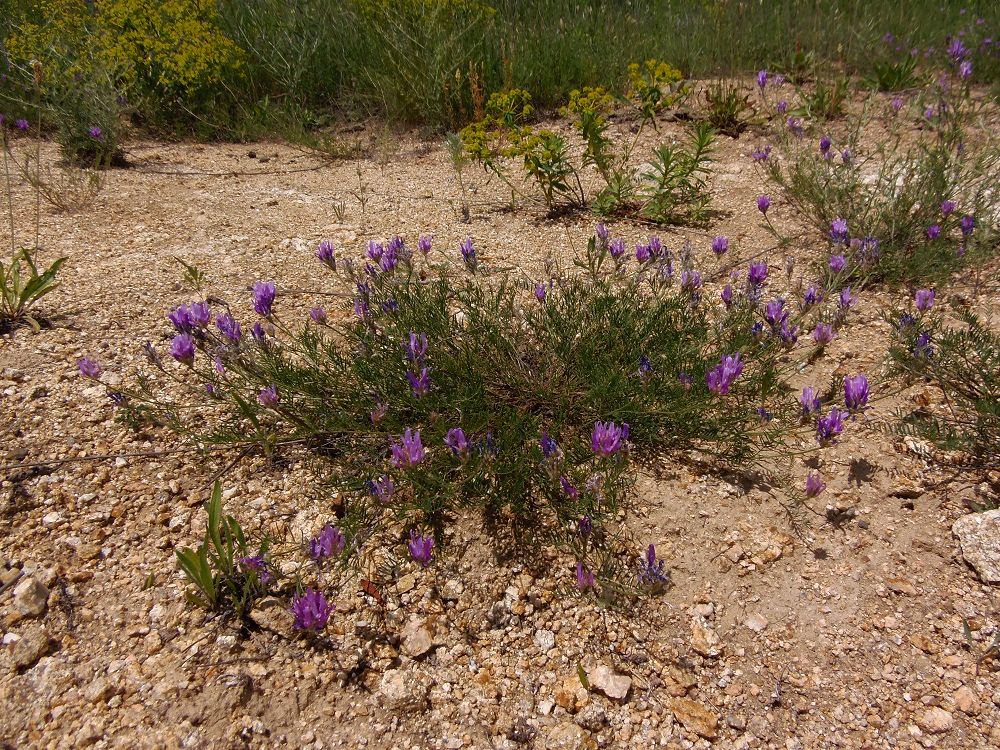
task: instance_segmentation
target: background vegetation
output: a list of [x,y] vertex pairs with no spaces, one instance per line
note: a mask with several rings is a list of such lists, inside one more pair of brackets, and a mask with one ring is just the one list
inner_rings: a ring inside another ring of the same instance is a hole
[[30,60],[42,60],[54,80],[100,85],[110,76],[118,90],[120,105],[142,124],[177,133],[223,137],[249,137],[292,119],[311,127],[334,115],[355,118],[377,115],[405,124],[455,128],[477,118],[489,93],[509,88],[528,90],[539,108],[563,105],[572,89],[599,85],[619,94],[626,87],[628,63],[654,58],[668,61],[689,77],[746,73],[763,67],[805,79],[819,62],[862,77],[878,75],[879,48],[920,60],[944,54],[946,31],[961,33],[966,46],[976,52],[975,81],[994,84],[1000,74],[1000,48],[995,43],[1000,5],[991,1],[781,0],[730,2],[723,0],[598,0],[586,3],[559,0],[277,0],[0,0],[0,35],[2,46],[0,107],[11,117],[28,101]]

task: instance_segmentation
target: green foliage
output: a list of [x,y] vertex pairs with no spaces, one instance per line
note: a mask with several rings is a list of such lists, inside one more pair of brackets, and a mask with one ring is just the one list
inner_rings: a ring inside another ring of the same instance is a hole
[[[266,584],[262,579],[262,571],[240,562],[251,555],[244,532],[235,518],[223,513],[221,483],[216,481],[210,498],[205,504],[207,517],[204,541],[198,548],[179,549],[176,553],[179,567],[193,589],[188,595],[191,601],[213,612],[219,612],[246,620],[256,600],[268,592]],[[267,553],[266,539],[258,553],[264,561]]]
[[1000,336],[975,315],[965,312],[960,314],[961,326],[946,326],[939,315],[918,312],[914,317],[891,321],[896,333],[889,355],[896,373],[910,380],[924,380],[933,384],[942,397],[943,403],[925,404],[910,412],[899,412],[894,429],[898,434],[916,437],[927,441],[936,448],[953,454],[945,465],[971,483],[987,482],[992,492],[991,506],[1000,506],[1000,481],[996,472],[1000,466]]
[[22,323],[30,325],[36,332],[40,330],[39,321],[31,314],[31,309],[43,297],[59,286],[56,277],[66,258],[59,258],[46,268],[39,270],[28,249],[23,249],[13,255],[9,264],[0,263],[0,330],[11,328]]
[[745,86],[734,80],[721,79],[710,83],[703,93],[706,109],[705,120],[717,131],[736,139],[750,124],[755,109],[750,101],[752,95]]
[[909,54],[901,56],[893,56],[885,59],[873,61],[871,73],[866,77],[866,81],[869,86],[879,91],[888,92],[896,92],[920,87],[923,81],[917,70],[917,57]]
[[643,217],[661,223],[678,223],[682,221],[700,221],[704,219],[710,198],[707,187],[706,177],[710,172],[711,153],[714,142],[714,132],[710,126],[698,124],[691,130],[688,148],[663,144],[655,150],[654,158],[643,175],[644,184],[640,188],[640,194],[645,202],[641,210]]
[[[633,66],[636,94],[633,103],[640,118],[640,128],[630,140],[620,143],[609,128],[608,115],[613,111],[614,98],[601,87],[573,91],[562,113],[569,118],[584,144],[579,165],[571,159],[571,148],[564,137],[548,129],[535,130],[528,121],[534,112],[528,92],[515,90],[493,95],[487,103],[485,118],[461,130],[466,155],[503,181],[516,194],[524,195],[506,170],[508,160],[519,159],[526,176],[537,184],[545,205],[551,213],[559,204],[575,207],[587,206],[588,199],[580,179],[580,170],[593,166],[605,184],[592,201],[596,212],[608,216],[634,216],[658,223],[698,222],[705,219],[710,198],[707,185],[715,133],[708,124],[693,127],[688,144],[674,146],[665,144],[655,149],[650,163],[640,170],[633,165],[633,152],[645,125],[655,124],[655,113],[686,91],[670,66],[650,60],[643,67]],[[658,95],[652,94],[653,81],[664,87]]]
[[815,120],[825,120],[837,118],[844,114],[844,106],[850,90],[850,80],[844,76],[830,81],[818,77],[811,89],[798,89],[799,104],[791,114]]

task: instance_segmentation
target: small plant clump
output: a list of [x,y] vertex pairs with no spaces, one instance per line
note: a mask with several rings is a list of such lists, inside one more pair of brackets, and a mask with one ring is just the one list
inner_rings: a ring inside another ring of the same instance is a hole
[[[830,243],[829,272],[858,287],[881,281],[917,282],[942,278],[965,265],[976,263],[995,252],[998,238],[992,221],[998,205],[994,187],[1000,174],[1000,155],[994,135],[979,126],[979,105],[971,95],[969,60],[957,56],[922,101],[893,97],[885,111],[875,112],[870,101],[863,114],[851,118],[845,133],[822,132],[815,140],[806,136],[807,121],[791,116],[778,137],[785,158],[774,158],[770,146],[754,148],[752,156],[760,172],[781,188],[792,210]],[[891,137],[872,142],[862,136],[879,117],[888,127]],[[917,109],[921,131],[915,142],[908,138],[904,127]]]
[[911,310],[891,319],[895,337],[889,354],[895,373],[909,382],[928,382],[940,396],[940,401],[933,404],[926,398],[910,411],[901,410],[892,428],[897,434],[925,441],[936,450],[935,457],[955,476],[971,487],[983,483],[991,490],[979,509],[997,506],[1000,492],[1000,336],[977,316],[967,311],[959,315],[960,325],[947,325],[935,307],[935,292],[931,289],[916,290]]
[[[347,311],[314,307],[301,327],[282,316],[278,286],[266,280],[253,284],[252,303],[259,320],[248,326],[219,301],[181,304],[167,316],[174,331],[166,353],[146,345],[152,371],[140,375],[135,389],[108,388],[127,424],[163,423],[203,446],[232,446],[268,454],[303,448],[320,460],[321,485],[338,492],[339,519],[333,533],[342,572],[362,571],[370,582],[408,554],[421,567],[433,562],[444,525],[458,508],[478,507],[504,544],[551,546],[572,557],[574,588],[614,599],[662,587],[668,575],[650,547],[636,572],[634,548],[620,523],[634,478],[633,453],[642,450],[769,474],[787,458],[787,436],[802,433],[818,448],[837,442],[849,416],[865,411],[870,391],[865,375],[844,379],[844,408],[823,403],[813,388],[796,398],[785,380],[790,353],[816,358],[842,327],[855,298],[849,292],[808,287],[799,303],[767,295],[770,271],[766,262],[753,262],[742,280],[735,271],[714,304],[705,298],[702,273],[694,268],[690,246],[675,254],[653,236],[630,256],[602,223],[572,273],[549,264],[545,279],[534,281],[483,264],[471,239],[464,240],[457,255],[436,260],[430,237],[421,236],[414,251],[400,238],[370,243],[363,264],[337,253],[329,242],[320,243],[316,258],[354,289]],[[224,517],[213,495],[206,542],[179,559],[202,604],[243,616],[260,587],[279,580],[280,557],[301,547],[277,549],[266,538],[249,542],[236,522]],[[317,595],[333,583],[294,581],[305,622],[325,622]],[[805,501],[823,491],[818,474],[791,496]],[[84,358],[79,371],[99,381],[101,365]],[[720,236],[711,247],[721,263],[729,242]]]
[[[690,92],[676,69],[655,60],[630,67],[630,101],[640,119],[640,127],[629,143],[617,144],[610,129],[609,119],[617,100],[605,89],[589,87],[571,92],[569,101],[562,111],[585,144],[580,163],[572,161],[569,141],[551,129],[536,129],[529,123],[534,113],[529,92],[514,90],[492,95],[486,105],[486,117],[462,130],[461,137],[469,157],[506,184],[515,195],[526,197],[519,183],[508,174],[508,161],[520,159],[526,178],[535,182],[550,213],[562,203],[566,207],[584,207],[590,204],[602,216],[634,217],[661,224],[698,223],[707,217],[710,198],[707,186],[715,133],[709,124],[699,123],[692,128],[686,145],[660,144],[645,165],[634,164],[634,152],[644,126],[656,126],[656,115],[665,108],[675,106]],[[582,186],[581,169],[592,167],[605,185],[591,200]]]

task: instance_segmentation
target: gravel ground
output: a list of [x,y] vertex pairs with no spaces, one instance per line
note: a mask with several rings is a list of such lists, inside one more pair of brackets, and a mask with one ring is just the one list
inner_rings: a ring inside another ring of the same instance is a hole
[[[176,256],[204,269],[211,292],[249,316],[249,283],[272,278],[305,310],[332,289],[311,255],[321,237],[360,256],[366,238],[434,232],[436,246],[454,250],[465,235],[474,236],[481,259],[539,275],[547,253],[565,260],[587,243],[593,220],[580,214],[548,219],[532,205],[510,212],[505,192],[471,167],[472,221],[459,217],[459,191],[443,147],[406,134],[382,143],[380,158],[331,162],[281,144],[199,146],[144,142],[131,148],[132,169],[112,172],[94,206],[72,216],[41,210],[41,260],[68,255],[61,287],[41,306],[51,326],[0,339],[0,695],[2,747],[297,748],[983,748],[1000,746],[1000,691],[995,662],[975,663],[1000,624],[995,592],[965,564],[950,529],[977,489],[939,486],[922,445],[888,437],[873,424],[923,393],[921,385],[881,400],[818,460],[830,485],[817,507],[790,513],[764,489],[653,458],[641,470],[631,522],[635,537],[655,543],[671,570],[673,587],[631,611],[608,610],[563,593],[571,571],[562,558],[499,559],[476,516],[458,519],[432,570],[404,567],[381,613],[361,594],[340,597],[324,650],[292,637],[291,616],[273,600],[254,611],[264,629],[245,636],[186,604],[173,549],[195,544],[204,530],[200,506],[225,459],[203,460],[188,454],[135,455],[178,447],[176,437],[154,431],[135,433],[116,423],[104,389],[76,375],[77,357],[96,356],[111,378],[128,378],[140,362],[141,342],[167,340],[166,310],[187,298]],[[760,138],[720,139],[713,199],[722,212],[709,230],[659,230],[673,248],[688,237],[707,266],[711,235],[728,234],[740,253],[783,262],[760,223],[753,199],[763,190],[745,155]],[[249,524],[279,521],[306,534],[330,514],[307,490],[310,467],[303,456],[278,467],[249,458],[224,476],[226,507]],[[801,374],[806,383],[862,370],[878,380],[889,334],[880,312],[903,295],[883,291],[864,294],[846,332]],[[26,185],[17,185],[14,210],[20,241],[29,242],[34,230],[33,199]],[[822,248],[803,243],[792,249],[802,268]],[[622,222],[613,229],[634,242],[650,229]],[[796,229],[779,197],[771,213],[783,229]],[[990,315],[994,300],[951,289]],[[974,650],[967,647],[961,619],[970,621]],[[677,136],[681,125],[666,123],[663,137]],[[102,454],[130,454],[106,460],[76,460]]]

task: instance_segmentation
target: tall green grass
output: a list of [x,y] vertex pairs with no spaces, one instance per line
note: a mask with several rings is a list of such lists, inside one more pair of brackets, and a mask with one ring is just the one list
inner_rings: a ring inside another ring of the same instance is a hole
[[[564,104],[571,89],[594,84],[618,91],[623,87],[628,63],[650,58],[666,60],[692,78],[751,72],[762,68],[807,76],[815,66],[833,67],[864,77],[885,54],[884,34],[893,33],[902,49],[944,50],[946,35],[969,29],[967,38],[1000,37],[1000,4],[992,0],[907,0],[591,0],[283,0],[218,0],[220,30],[241,47],[247,61],[238,81],[223,81],[215,101],[231,103],[252,118],[279,107],[296,112],[334,112],[351,117],[382,116],[401,123],[456,128],[474,118],[487,94],[509,86],[527,89],[541,108]],[[24,0],[0,0],[0,35],[5,35],[22,19],[40,20],[46,6]],[[1000,47],[995,43],[975,55],[975,80],[984,83],[1000,82]],[[197,102],[185,103],[199,117]],[[100,18],[101,3],[92,10]]]

